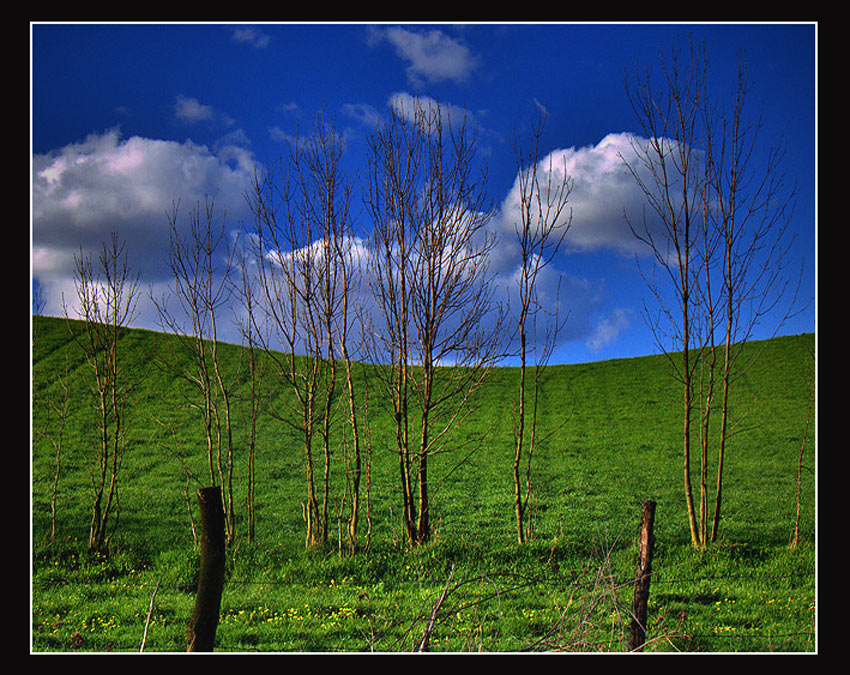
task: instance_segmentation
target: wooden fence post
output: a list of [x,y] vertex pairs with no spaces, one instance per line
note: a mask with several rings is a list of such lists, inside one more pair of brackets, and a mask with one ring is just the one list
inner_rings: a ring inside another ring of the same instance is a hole
[[649,595],[652,559],[654,544],[654,536],[653,532],[656,503],[650,500],[644,500],[642,507],[641,529],[639,545],[639,558],[636,573],[631,625],[630,646],[630,651],[640,651],[645,643],[647,619],[647,606]]
[[187,652],[209,652],[213,651],[220,612],[220,606],[224,579],[225,553],[224,518],[220,487],[207,487],[198,492],[198,498],[201,511],[201,546],[200,571],[195,606],[187,630]]

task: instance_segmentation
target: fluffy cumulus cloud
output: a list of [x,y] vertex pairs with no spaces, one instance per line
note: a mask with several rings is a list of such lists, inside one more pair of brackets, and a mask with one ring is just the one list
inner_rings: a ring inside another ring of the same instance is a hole
[[[176,199],[181,203],[183,223],[188,210],[214,196],[217,217],[226,213],[226,225],[235,230],[248,215],[244,197],[252,182],[254,159],[241,143],[225,144],[211,149],[187,141],[183,143],[134,137],[124,139],[113,129],[32,159],[32,275],[42,287],[46,314],[62,315],[62,295],[74,299],[73,271],[75,254],[97,252],[115,230],[126,244],[130,264],[144,282],[138,326],[157,328],[156,312],[147,296],[149,286],[156,298],[165,290],[171,276],[166,257],[169,241],[168,212]],[[626,134],[611,134],[594,146],[556,150],[541,161],[540,170],[565,171],[572,185],[569,201],[571,224],[560,254],[540,277],[537,290],[541,304],[566,322],[559,336],[562,341],[582,341],[595,350],[614,340],[629,326],[629,312],[610,308],[603,281],[591,281],[573,263],[581,254],[632,255],[640,248],[625,219],[624,212],[636,218],[642,215],[644,198],[625,162],[635,163],[633,144],[640,140]],[[507,303],[515,300],[515,280],[520,261],[514,235],[518,204],[518,181],[503,199],[489,227],[502,241],[491,253],[490,268],[499,287],[498,298]],[[370,254],[366,240],[357,240],[355,248],[358,266],[365,271]],[[390,103],[399,106],[411,101],[397,94]],[[358,302],[364,306],[369,301],[365,294]]]
[[244,194],[250,183],[253,167],[252,157],[239,146],[224,146],[215,153],[204,146],[135,137],[123,139],[115,129],[104,133],[91,135],[83,141],[32,158],[32,275],[43,288],[46,314],[62,314],[62,291],[71,296],[75,254],[97,252],[114,231],[125,244],[130,265],[138,271],[144,283],[159,284],[167,281],[168,213],[173,203],[179,201],[183,212],[210,197],[215,198],[216,214],[225,214],[234,227],[244,210]]
[[[568,207],[562,218],[571,220],[565,244],[570,252],[610,250],[629,255],[647,252],[630,230],[629,222],[642,224],[645,197],[630,170],[642,171],[642,166],[635,153],[635,148],[640,146],[642,139],[628,133],[611,133],[595,145],[554,150],[540,161],[538,170],[543,176],[550,171],[555,175],[555,185],[566,174],[571,184]],[[506,233],[513,232],[519,207],[519,179],[503,201],[497,217],[500,229]]]
[[[621,308],[606,309],[609,298],[603,282],[596,280],[592,283],[582,275],[570,273],[577,256],[584,254],[620,257],[647,254],[648,250],[632,233],[629,222],[643,229],[646,198],[631,171],[646,171],[635,152],[645,140],[627,133],[611,133],[595,145],[556,149],[540,160],[538,168],[541,185],[547,185],[550,171],[555,186],[567,176],[571,186],[568,204],[561,217],[562,226],[570,224],[560,252],[537,282],[542,304],[566,321],[560,335],[562,342],[581,341],[592,351],[598,351],[615,340],[631,323],[631,312]],[[519,221],[520,182],[518,177],[498,209],[492,225],[502,239],[502,243],[494,252],[491,263],[501,282],[508,288],[520,268],[519,249],[514,236],[516,226]],[[649,220],[644,224],[651,229],[659,226]]]

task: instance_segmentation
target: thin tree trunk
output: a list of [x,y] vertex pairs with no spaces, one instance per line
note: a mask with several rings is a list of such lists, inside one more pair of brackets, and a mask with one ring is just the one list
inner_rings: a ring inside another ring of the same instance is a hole
[[804,430],[803,439],[798,459],[797,476],[796,512],[795,521],[794,532],[790,546],[792,550],[796,549],[799,543],[799,530],[802,511],[802,481],[803,461],[811,416],[815,401],[815,386],[813,381],[812,392],[808,408]]
[[517,542],[522,545],[525,541],[524,510],[520,474],[520,469],[523,449],[525,418],[525,391],[526,369],[526,339],[524,321],[520,321],[521,358],[519,391],[516,447],[513,470],[516,526],[517,530]]
[[700,547],[701,542],[696,515],[691,482],[690,464],[691,436],[690,425],[691,421],[692,401],[691,383],[689,373],[688,350],[687,347],[684,351],[684,410],[683,419],[684,469],[684,477],[686,500],[692,543],[694,547]]

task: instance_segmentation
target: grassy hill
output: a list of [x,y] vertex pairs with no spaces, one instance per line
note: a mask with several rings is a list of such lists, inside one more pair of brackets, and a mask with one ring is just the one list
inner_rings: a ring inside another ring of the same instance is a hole
[[[221,650],[316,651],[374,648],[383,651],[406,650],[422,630],[415,617],[428,612],[449,578],[465,581],[453,596],[468,603],[453,613],[446,608],[431,645],[437,650],[520,650],[558,626],[559,649],[622,649],[622,636],[611,641],[619,605],[602,592],[600,571],[627,579],[633,574],[639,507],[644,498],[656,500],[656,570],[651,607],[657,649],[708,649],[716,651],[813,650],[815,497],[813,421],[806,445],[801,548],[787,551],[796,509],[797,467],[814,373],[814,335],[800,335],[746,346],[765,351],[737,387],[735,407],[742,420],[729,444],[720,545],[705,553],[691,550],[683,495],[679,392],[663,355],[548,368],[542,385],[540,429],[547,434],[535,458],[535,540],[523,547],[515,545],[511,501],[512,417],[517,371],[498,368],[478,395],[475,413],[451,439],[458,451],[437,455],[432,464],[434,543],[409,552],[401,544],[396,458],[388,448],[389,420],[373,391],[369,409],[372,452],[370,490],[371,548],[353,556],[305,553],[301,504],[305,496],[300,439],[290,427],[266,413],[259,424],[256,467],[257,542],[250,547],[242,537],[231,551],[218,640]],[[85,394],[90,374],[63,320],[35,316],[33,362],[33,451],[32,456],[33,650],[138,650],[152,589],[162,583],[145,650],[183,650],[197,564],[186,503],[186,470],[203,475],[202,433],[198,418],[186,406],[188,386],[155,366],[158,355],[175,353],[175,337],[146,331],[126,330],[121,345],[129,372],[138,377],[121,480],[119,526],[109,559],[93,560],[84,555],[89,515],[89,476],[83,458],[91,436],[91,404]],[[48,541],[58,419],[49,402],[59,401],[66,372],[72,396],[62,441],[56,542]],[[247,426],[243,400],[237,399],[235,438],[237,447],[236,504],[245,501]],[[230,344],[223,347],[224,371],[246,386],[245,350]],[[592,606],[599,635],[578,637],[579,608]],[[342,449],[334,457],[332,505],[340,504]],[[264,396],[265,405],[279,409],[287,393],[273,390]],[[629,603],[629,588],[610,597]]]

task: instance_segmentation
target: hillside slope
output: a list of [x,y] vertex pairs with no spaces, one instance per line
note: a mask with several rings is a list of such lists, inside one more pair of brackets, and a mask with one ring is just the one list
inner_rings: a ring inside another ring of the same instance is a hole
[[[534,513],[538,535],[563,537],[579,546],[589,546],[602,529],[632,522],[636,507],[645,497],[658,500],[658,535],[670,543],[688,541],[683,495],[680,392],[664,356],[549,367],[541,386],[540,441],[534,460]],[[756,365],[739,382],[734,396],[737,425],[728,450],[722,535],[732,540],[787,542],[793,524],[798,459],[814,375],[814,335],[808,334],[748,345],[748,350],[765,348]],[[155,365],[160,355],[176,353],[175,337],[148,331],[127,330],[121,340],[128,376],[138,381],[128,428],[128,448],[121,474],[121,539],[127,543],[163,550],[191,542],[186,503],[187,487],[203,477],[202,435],[197,413],[187,406],[192,388]],[[460,536],[488,542],[511,542],[513,535],[511,504],[512,421],[517,375],[515,368],[498,368],[476,398],[477,409],[464,426],[451,436],[451,445],[431,463],[437,536]],[[49,529],[49,499],[55,462],[58,419],[54,406],[61,398],[63,377],[70,383],[69,414],[62,438],[62,468],[59,498],[59,531],[83,540],[88,528],[89,475],[84,459],[93,431],[86,387],[91,376],[62,319],[34,317],[32,430],[35,439],[32,467],[33,537],[36,544]],[[267,412],[259,425],[257,468],[258,539],[292,550],[302,547],[303,462],[299,436],[289,425]],[[375,540],[398,538],[397,462],[391,449],[389,419],[375,388],[371,388],[369,411],[371,454],[371,513]],[[222,347],[225,373],[243,384],[235,400],[237,460],[237,504],[244,504],[247,436],[245,350],[232,344]],[[803,530],[814,539],[814,473],[805,474]],[[332,512],[342,498],[343,448],[340,444],[332,465]],[[279,412],[287,395],[275,387],[262,399],[270,411]],[[806,465],[814,470],[814,419],[806,448]]]

